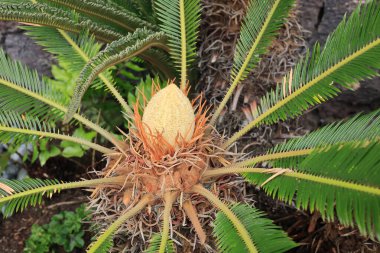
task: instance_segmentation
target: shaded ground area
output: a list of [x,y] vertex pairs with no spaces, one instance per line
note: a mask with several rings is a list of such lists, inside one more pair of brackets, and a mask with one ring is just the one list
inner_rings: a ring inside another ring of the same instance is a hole
[[[255,189],[250,189],[255,195],[254,199],[257,207],[264,211],[291,236],[302,245],[293,252],[380,252],[379,244],[359,236],[357,230],[343,227],[336,223],[324,223],[317,213],[313,214],[296,210],[277,201],[271,200],[262,192]],[[219,101],[227,85],[228,73],[232,59],[232,52],[235,42],[238,37],[239,21],[244,12],[245,0],[203,0],[206,5],[204,12],[206,19],[204,26],[210,27],[202,32],[202,43],[206,38],[214,40],[212,44],[201,43],[201,67],[203,71],[202,79],[200,88],[207,91],[208,98],[213,102]],[[252,154],[262,152],[262,147],[269,147],[287,138],[303,134],[329,122],[335,121],[362,111],[370,111],[380,107],[380,84],[378,78],[368,82],[361,83],[356,91],[347,91],[338,97],[309,111],[306,115],[297,120],[286,122],[274,127],[261,129],[248,135],[243,146],[253,140],[257,143],[247,148]],[[0,252],[18,253],[22,252],[24,240],[28,237],[32,223],[44,224],[48,222],[51,216],[62,210],[74,210],[85,198],[85,191],[77,190],[75,191],[66,191],[50,200],[45,200],[41,208],[32,208],[26,212],[18,214],[7,220],[0,219]],[[298,56],[302,54],[304,43],[310,45],[317,41],[325,41],[327,34],[336,27],[345,12],[351,10],[355,5],[354,0],[301,0],[300,5],[300,11],[298,15],[298,23],[308,31],[303,34],[305,39],[297,38],[293,40],[299,47],[294,47],[293,55],[288,56],[288,63],[282,63],[279,73],[290,68]],[[30,67],[38,70],[40,74],[50,75],[50,67],[54,59],[37,46],[10,22],[0,22],[0,44],[11,57],[21,60]],[[244,123],[245,118],[242,108],[265,92],[269,87],[274,85],[274,80],[269,80],[263,85],[252,76],[246,83],[240,94],[249,95],[235,95],[235,100],[229,114],[227,111],[220,125],[229,132],[234,131]],[[28,169],[32,177],[51,178],[56,176],[61,180],[78,179],[86,175],[90,162],[80,164],[62,159],[52,159],[43,169],[36,165]],[[270,58],[267,58],[268,65],[260,66],[264,69],[269,66]],[[297,28],[292,26],[298,24],[293,22],[290,26],[290,30]]]
[[[21,213],[16,213],[11,217],[6,219],[0,218],[0,253],[19,253],[23,252],[25,240],[30,236],[31,228],[33,224],[37,224],[42,225],[50,222],[52,216],[62,211],[73,211],[83,203],[87,203],[87,195],[85,191],[80,189],[66,190],[59,194],[55,194],[52,199],[44,198],[41,206],[28,208],[28,210]],[[31,166],[26,166],[29,175],[34,178],[51,179],[57,179],[63,181],[77,181],[85,177],[89,178],[87,173],[90,167],[85,164],[91,164],[89,157],[83,157],[83,164],[76,160],[71,160],[61,157],[57,157],[49,160],[43,168],[37,162]],[[91,234],[86,232],[84,241],[88,244],[91,238]],[[73,253],[85,253],[85,248],[73,251]],[[57,248],[57,253],[61,253],[66,252],[61,248]],[[89,227],[85,225],[85,231]]]
[[[32,225],[37,224],[42,225],[50,222],[51,217],[61,211],[73,211],[84,202],[86,202],[86,198],[81,190],[69,190],[56,195],[51,199],[46,199],[40,207],[34,207],[30,208],[25,212],[16,214],[9,218],[0,220],[0,252],[5,253],[19,253],[23,252],[24,244],[25,240],[29,237]],[[89,243],[91,236],[87,233],[84,240]],[[85,252],[85,250],[76,250],[72,253],[80,253]],[[62,249],[58,249],[57,253],[66,252]]]

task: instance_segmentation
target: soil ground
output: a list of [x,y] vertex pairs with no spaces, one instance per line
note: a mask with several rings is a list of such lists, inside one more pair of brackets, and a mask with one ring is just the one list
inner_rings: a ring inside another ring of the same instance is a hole
[[[326,223],[322,221],[317,213],[310,214],[306,211],[297,211],[293,208],[282,203],[269,198],[262,192],[255,189],[251,189],[255,194],[256,207],[264,211],[293,238],[300,243],[300,247],[292,252],[330,252],[334,253],[363,252],[380,252],[380,244],[359,236],[356,228],[344,228],[337,223]],[[273,142],[286,136],[307,132],[327,123],[347,117],[361,111],[370,111],[380,107],[380,83],[379,78],[360,84],[355,92],[347,91],[338,97],[321,106],[314,108],[299,119],[293,122],[288,122],[275,127],[271,136]],[[47,223],[53,215],[63,210],[73,210],[86,199],[86,192],[79,190],[66,191],[49,199],[44,201],[41,207],[32,208],[21,214],[17,214],[10,218],[0,220],[0,253],[18,253],[22,252],[24,242],[29,235],[31,226],[33,223],[42,224]],[[318,40],[323,43],[328,33],[334,29],[346,11],[350,11],[356,3],[352,0],[302,0],[300,4],[299,23],[310,32],[303,34],[307,44],[311,44]],[[0,22],[0,44],[11,57],[21,60],[30,67],[38,70],[40,74],[50,75],[50,66],[55,60],[37,46],[10,22]],[[52,159],[43,169],[39,166],[31,166],[27,171],[34,177],[48,178],[57,177],[62,180],[71,180],[85,177],[91,162],[80,164],[76,162],[63,162],[65,159]],[[230,1],[217,0],[216,4],[226,5]],[[242,121],[242,112],[233,114],[239,115],[235,120]],[[231,56],[225,55],[227,61],[231,60]],[[225,76],[220,76],[220,83]],[[238,27],[231,26],[237,31]]]

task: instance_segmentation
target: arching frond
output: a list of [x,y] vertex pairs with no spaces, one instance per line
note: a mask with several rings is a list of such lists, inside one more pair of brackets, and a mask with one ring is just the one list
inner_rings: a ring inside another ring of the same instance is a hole
[[261,56],[266,53],[276,34],[283,23],[294,3],[294,0],[263,0],[259,1],[255,0],[251,0],[246,14],[243,20],[240,36],[236,46],[233,65],[231,75],[231,81],[232,83],[227,93],[218,107],[211,120],[211,124],[214,125],[217,119],[237,85],[247,77],[247,76],[259,61]]
[[157,30],[159,28],[157,26],[138,17],[135,13],[126,11],[126,10],[121,11],[111,5],[107,1],[99,0],[83,0],[79,1],[75,0],[37,0],[38,2],[47,3],[45,4],[53,3],[59,6],[64,6],[76,11],[84,14],[90,17],[94,17],[101,20],[105,21],[109,26],[114,26],[118,28],[121,28],[128,32],[132,32],[138,28],[143,28],[145,27],[153,30]]
[[51,197],[55,193],[59,192],[62,190],[67,189],[96,186],[100,184],[123,184],[123,180],[119,178],[107,178],[90,180],[80,181],[78,182],[62,183],[57,180],[52,180],[32,179],[28,178],[23,180],[14,180],[0,179],[0,208],[4,207],[4,215],[7,217],[11,215],[15,212],[22,211],[27,207],[31,205],[34,206],[41,203],[43,196]]
[[318,44],[314,46],[313,53],[306,55],[289,75],[285,77],[283,81],[276,89],[269,92],[260,100],[260,104],[253,113],[255,119],[240,131],[236,133],[226,142],[225,147],[231,144],[254,127],[264,124],[270,124],[300,115],[303,111],[311,106],[318,104],[338,94],[340,90],[336,84],[348,87],[366,78],[376,76],[380,67],[380,17],[380,3],[377,1],[372,1],[367,4],[359,6],[348,19],[345,18],[328,38],[323,49],[321,51]]
[[[163,237],[159,234],[154,234],[151,239],[149,246],[144,252],[147,253],[157,253],[159,250],[162,238]],[[164,253],[172,253],[176,252],[175,249],[174,245],[172,240],[168,240],[166,244],[166,247]]]
[[[84,33],[77,35],[69,34],[61,30],[47,27],[26,27],[28,34],[38,41],[41,45],[46,47],[49,52],[58,55],[59,64],[63,67],[69,70],[72,75],[78,77],[80,73],[80,71],[90,59],[98,54],[102,45],[96,42],[95,41],[93,36],[89,36],[88,33]],[[114,81],[110,70],[105,70],[96,78],[92,84],[94,88],[98,88],[102,87],[109,91],[117,100],[125,111],[129,109],[128,105],[116,88],[114,84]]]
[[[264,218],[264,214],[256,209],[244,204],[234,204],[229,207],[236,216],[247,229],[258,250],[259,253],[285,252],[297,246],[281,229],[281,228],[273,224],[271,220]],[[244,242],[242,240],[240,235],[226,215],[222,212],[218,212],[215,221],[215,226],[213,229],[213,233],[216,238],[216,243],[220,252],[230,253],[237,252],[247,252]]]
[[[22,26],[21,28],[27,31],[27,35],[33,39],[47,51],[56,56],[60,65],[68,69],[72,73],[79,76],[80,71],[89,60],[101,51],[102,44],[95,41],[95,37],[88,34],[88,32],[83,32],[80,34],[68,34],[68,35],[73,43],[68,42],[59,30],[49,27]],[[112,80],[110,73],[105,73],[108,79]],[[96,87],[100,86],[100,80],[95,83]]]
[[[103,45],[95,41],[94,37],[89,35],[88,32],[82,33],[78,35],[65,33],[64,31],[48,27],[42,27],[24,26],[23,28],[28,31],[28,35],[34,39],[49,52],[57,56],[59,63],[59,65],[70,71],[71,75],[76,78],[78,78],[81,70],[90,59],[96,56],[100,51]],[[92,86],[97,89],[102,87],[111,91],[111,93],[116,91],[112,75],[110,70],[105,70],[93,81]],[[121,97],[121,94],[115,94],[115,97]],[[120,105],[124,102],[120,100]]]
[[[267,153],[281,153],[299,150],[313,150],[327,146],[347,143],[352,142],[380,140],[380,111],[378,110],[374,112],[364,115],[359,114],[346,122],[342,121],[337,123],[333,123],[302,137],[290,140],[285,143],[276,146]],[[274,167],[292,167],[297,165],[305,156],[298,157],[292,157],[274,160],[272,163]]]
[[[164,37],[163,33],[154,33],[151,31],[144,29],[139,29],[134,32],[121,39],[111,43],[102,51],[88,62],[81,72],[76,85],[73,98],[70,104],[68,112],[65,118],[65,121],[70,120],[79,107],[83,96],[97,75],[106,69],[116,64],[129,59],[138,55],[142,52],[154,46],[158,46],[163,43]],[[133,113],[130,109],[126,112],[133,116]]]
[[203,186],[199,184],[192,187],[192,192],[200,194],[208,200],[226,216],[233,226],[234,228],[240,236],[240,238],[244,245],[244,252],[257,253],[258,251],[257,247],[254,242],[248,230],[237,216],[233,213],[231,209],[216,196],[211,192],[203,187]]
[[[28,178],[21,181],[16,181],[4,179],[0,179],[0,183],[7,186],[12,190],[6,190],[0,186],[0,207],[3,207],[5,204],[4,214],[6,217],[11,216],[14,212],[23,211],[26,207],[30,205],[34,206],[41,203],[43,195],[51,196],[55,192],[59,192],[61,184],[58,180],[52,180],[30,179]],[[40,192],[27,194],[27,191],[29,191],[39,187],[46,187],[50,185],[50,190],[43,193]],[[16,195],[22,192],[26,192],[24,196],[17,197]]]
[[112,153],[113,150],[106,148],[94,143],[87,141],[83,139],[71,136],[60,134],[59,131],[54,128],[54,124],[50,121],[41,121],[35,117],[31,117],[25,114],[21,115],[15,112],[11,111],[4,111],[0,110],[0,141],[4,143],[12,142],[14,144],[19,144],[28,142],[32,138],[36,136],[43,138],[50,138],[69,141],[90,147],[94,149],[103,153]]
[[105,42],[109,42],[121,38],[123,35],[99,23],[97,23],[89,19],[85,19],[74,12],[67,11],[49,6],[50,5],[42,4],[26,3],[12,4],[0,3],[0,20],[7,20],[14,21],[37,24],[53,27],[77,33],[84,31],[89,30],[90,34],[94,34],[97,39]]
[[265,0],[261,1],[251,0],[246,14],[243,20],[239,39],[236,46],[233,66],[231,74],[232,83],[243,81],[252,69],[256,66],[259,61],[261,56],[266,53],[274,38],[280,28],[284,23],[284,18],[286,18],[290,10],[293,6],[295,0]]
[[[17,61],[14,61],[6,57],[4,51],[0,50],[0,85],[2,86],[0,90],[0,103],[2,110],[12,110],[21,113],[27,112],[31,115],[54,119],[63,116],[61,111],[50,109],[52,108],[42,101],[34,99],[28,96],[28,92],[37,94],[45,99],[46,99],[58,104],[64,104],[66,99],[57,92],[54,89],[44,78],[40,78],[37,72],[30,70]],[[24,93],[18,92],[21,90],[25,91]]]
[[162,22],[160,26],[162,30],[169,38],[170,53],[181,74],[181,88],[184,89],[187,84],[187,68],[194,60],[196,56],[196,42],[200,21],[200,0],[159,0],[155,2],[158,19]]
[[[270,161],[273,167],[291,167],[297,164],[317,148],[339,144],[343,144],[348,142],[369,140],[369,141],[380,138],[380,110],[364,115],[359,114],[348,120],[330,124],[308,134],[304,136],[295,138],[283,143],[277,145],[271,149],[264,155],[259,156],[236,163],[231,165],[231,167],[238,167],[253,166],[259,162]],[[285,161],[289,161],[287,165],[285,165]],[[275,161],[280,160],[280,164]]]
[[[21,64],[6,58],[5,54],[0,49],[0,85],[2,85],[0,92],[1,103],[6,110],[16,111],[20,114],[27,112],[31,116],[39,116],[43,119],[47,119],[54,120],[63,117],[63,113],[67,113],[67,108],[60,103],[62,100],[61,96],[56,92],[52,88],[48,82],[42,82],[36,73],[29,70]],[[78,114],[74,114],[74,118],[88,127],[94,130],[116,145],[117,147],[118,143],[114,138],[113,135],[94,123]],[[33,107],[28,110],[28,106]]]
[[[380,144],[379,140],[367,141],[339,144],[323,148],[319,148],[314,151],[299,163],[293,166],[290,170],[278,175],[263,186],[264,190],[271,195],[292,204],[294,196],[297,208],[310,209],[310,211],[318,210],[324,219],[333,220],[336,215],[342,224],[348,226],[357,225],[362,234],[379,238],[380,234],[380,219],[379,215],[380,207]],[[268,180],[271,175],[265,174],[259,173],[249,173],[245,175],[248,180],[256,184],[260,185]],[[280,166],[289,164],[286,160],[283,165],[280,159],[276,164]]]
[[29,90],[55,102],[59,103],[64,101],[64,98],[58,93],[54,91],[53,87],[49,86],[45,81],[39,77],[37,71],[30,70],[21,63],[8,58],[7,57],[3,50],[0,49],[0,77],[3,82],[7,82],[6,81],[19,84],[23,88]]

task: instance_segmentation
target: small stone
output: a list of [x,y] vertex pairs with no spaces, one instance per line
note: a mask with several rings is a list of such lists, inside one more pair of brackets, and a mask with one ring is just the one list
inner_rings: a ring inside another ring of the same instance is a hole
[[27,149],[29,154],[32,154],[34,150],[33,144],[32,143],[28,143],[27,145]]
[[17,163],[23,162],[22,161],[22,160],[19,154],[15,153],[13,154],[11,154],[10,159],[11,160]]
[[28,177],[28,174],[26,170],[22,168],[23,169],[20,169],[17,175],[17,179],[20,180],[24,179],[24,178]]
[[27,148],[26,144],[22,144],[22,146],[21,144],[17,151],[18,154],[22,157],[26,154],[27,150]]
[[8,171],[3,171],[1,177],[7,179],[11,179],[11,175],[10,177],[9,173],[6,172]]
[[6,169],[6,171],[9,175],[11,178],[15,178],[17,175],[20,169],[19,166],[15,165],[17,164],[12,164],[12,163],[8,165]]

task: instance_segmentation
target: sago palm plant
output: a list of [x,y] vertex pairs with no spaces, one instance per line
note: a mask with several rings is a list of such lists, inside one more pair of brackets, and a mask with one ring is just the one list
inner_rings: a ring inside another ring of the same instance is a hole
[[[75,188],[93,188],[89,203],[94,211],[94,221],[99,227],[99,237],[88,247],[88,252],[108,252],[116,235],[120,235],[129,247],[125,251],[172,252],[184,250],[179,241],[184,238],[201,251],[238,252],[284,252],[297,246],[282,230],[251,205],[234,201],[229,174],[241,174],[246,181],[264,189],[269,195],[302,209],[318,210],[326,221],[338,220],[344,226],[357,226],[361,233],[374,239],[380,238],[380,111],[358,115],[351,119],[326,126],[305,136],[278,145],[259,156],[243,160],[243,155],[230,149],[239,138],[255,128],[298,116],[307,109],[337,95],[344,87],[349,88],[359,81],[377,75],[380,68],[380,3],[376,0],[358,6],[350,17],[345,17],[322,48],[317,43],[277,86],[266,94],[252,110],[252,121],[231,137],[226,137],[214,130],[217,120],[235,89],[258,63],[267,50],[294,4],[293,0],[250,0],[237,45],[230,78],[231,84],[223,100],[215,110],[207,107],[201,96],[189,101],[189,70],[196,57],[196,43],[201,11],[200,0],[156,0],[153,4],[149,1],[108,1],[98,0],[72,1],[48,0],[28,2],[22,1],[0,4],[0,19],[17,21],[55,27],[61,35],[70,41],[73,33],[87,32],[95,38],[109,44],[86,64],[79,76],[72,100],[68,104],[49,82],[42,80],[33,72],[0,54],[0,93],[2,104],[0,115],[0,141],[31,142],[37,137],[66,140],[85,145],[104,154],[107,163],[104,169],[97,173],[98,178],[74,182],[34,179],[0,181],[0,205],[4,207],[6,216],[41,202],[43,196],[50,197],[61,190]],[[132,109],[111,82],[105,82],[110,92],[122,103],[124,119],[129,122],[129,132],[121,139],[86,118],[78,112],[82,96],[97,77],[107,81],[102,72],[108,68],[137,55],[149,62],[165,78],[174,77],[169,61],[159,61],[165,57],[165,51],[169,52],[178,77],[167,81],[161,90],[161,84],[152,85],[151,100],[142,95]],[[80,123],[97,132],[113,145],[109,147],[60,133],[55,127],[60,119],[69,124]],[[133,248],[129,242],[140,232],[143,239],[150,238],[149,242]],[[193,228],[184,235],[183,227],[188,219]]]

